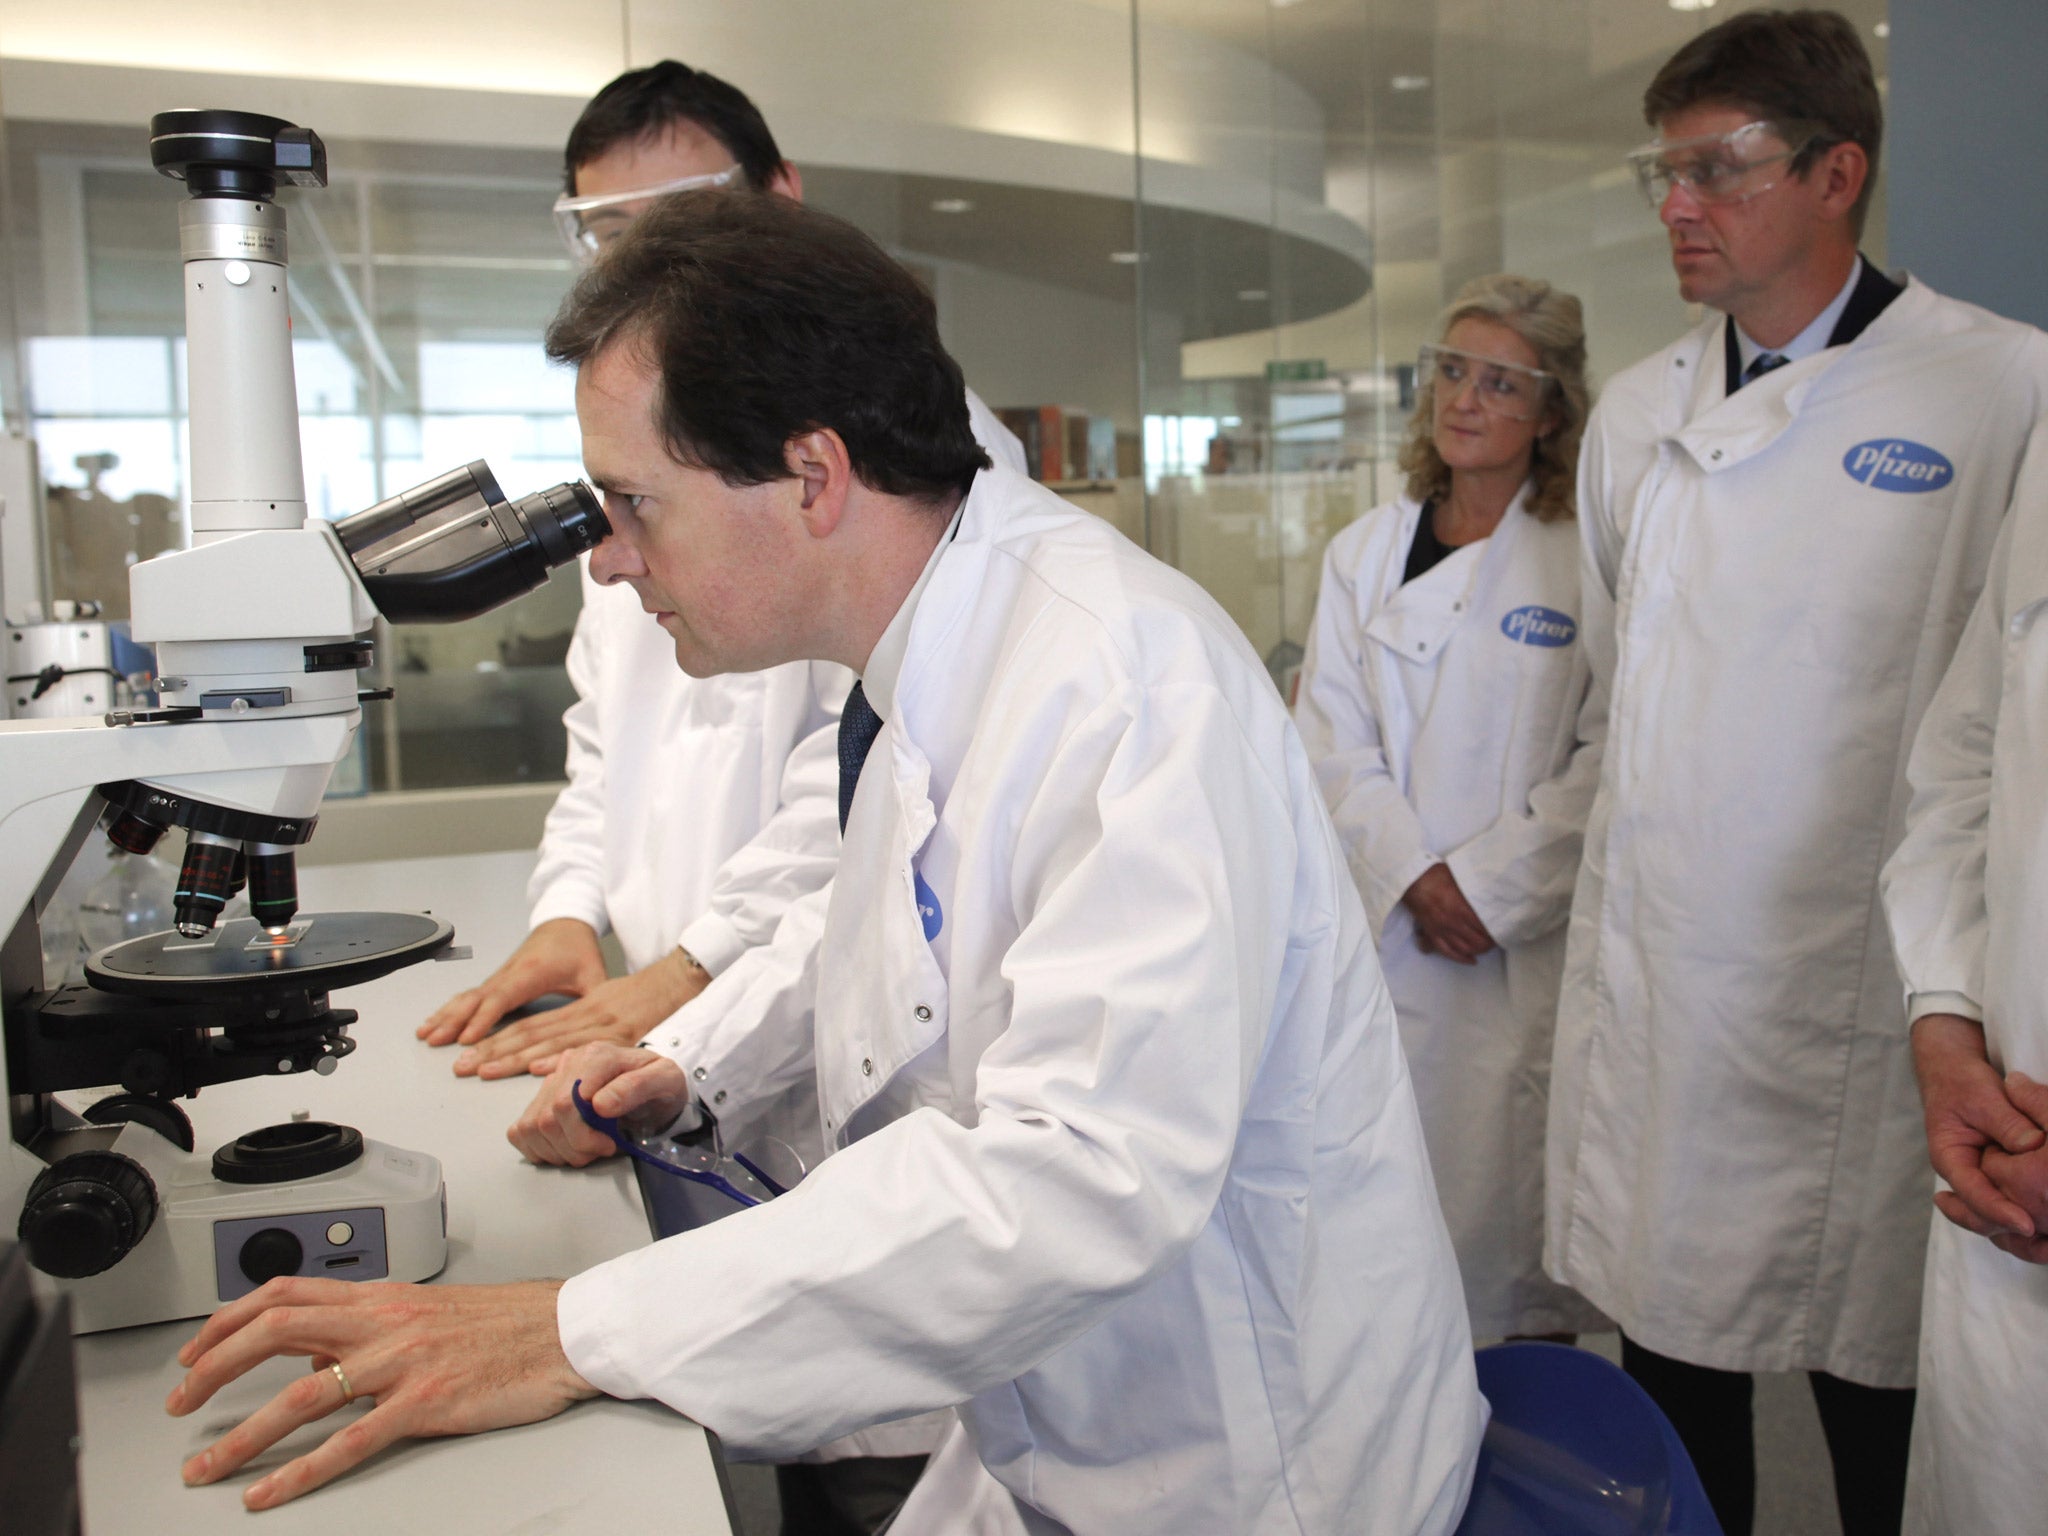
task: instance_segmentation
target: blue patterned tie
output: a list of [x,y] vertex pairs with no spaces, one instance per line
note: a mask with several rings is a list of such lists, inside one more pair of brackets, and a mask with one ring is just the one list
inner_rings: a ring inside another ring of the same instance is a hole
[[839,787],[839,824],[843,836],[856,786],[864,763],[883,722],[866,698],[862,684],[857,680],[845,703],[838,731]]
[[1741,381],[1743,385],[1753,382],[1776,369],[1788,365],[1789,359],[1780,353],[1765,352],[1757,355],[1744,370]]

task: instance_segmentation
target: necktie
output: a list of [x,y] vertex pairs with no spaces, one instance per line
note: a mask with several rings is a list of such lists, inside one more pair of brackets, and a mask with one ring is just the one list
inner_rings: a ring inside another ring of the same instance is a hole
[[1741,381],[1743,385],[1753,382],[1776,369],[1787,365],[1789,359],[1780,353],[1764,352],[1756,356],[1744,370]]
[[868,701],[861,683],[856,681],[845,704],[838,730],[839,786],[839,823],[842,834],[845,830],[855,789],[864,763],[883,722]]

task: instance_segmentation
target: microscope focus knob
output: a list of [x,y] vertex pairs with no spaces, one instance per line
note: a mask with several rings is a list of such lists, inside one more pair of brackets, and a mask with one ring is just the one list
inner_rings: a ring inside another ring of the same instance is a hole
[[30,1187],[17,1230],[35,1268],[56,1277],[77,1279],[108,1270],[144,1239],[158,1211],[158,1193],[147,1171],[136,1161],[115,1152],[97,1151],[69,1155],[43,1171]]
[[249,1237],[240,1250],[238,1261],[243,1274],[253,1283],[259,1285],[275,1277],[297,1274],[304,1259],[304,1248],[297,1236],[284,1228],[264,1228]]

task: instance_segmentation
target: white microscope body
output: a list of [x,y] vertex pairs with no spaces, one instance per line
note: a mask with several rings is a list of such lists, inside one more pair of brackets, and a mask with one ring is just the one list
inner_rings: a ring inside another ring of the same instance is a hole
[[[204,1314],[277,1273],[423,1280],[445,1262],[445,1212],[439,1161],[317,1123],[255,1131],[210,1158],[174,1101],[208,1084],[291,1071],[330,1072],[351,1049],[352,1013],[327,1007],[326,990],[432,956],[453,936],[445,922],[395,914],[341,914],[298,920],[293,850],[310,836],[333,768],[351,749],[363,715],[358,685],[375,619],[465,618],[519,594],[610,532],[586,486],[559,486],[509,505],[480,462],[334,525],[306,521],[286,287],[285,215],[272,199],[277,179],[325,186],[325,149],[311,132],[257,114],[187,110],[152,121],[152,160],[192,189],[179,214],[187,309],[191,455],[191,544],[131,569],[132,635],[156,648],[159,709],[0,723],[0,974],[8,1132],[0,1141],[0,1219],[15,1224],[37,1267],[63,1278],[79,1332]],[[188,837],[177,897],[177,931],[104,950],[88,964],[95,987],[45,989],[38,926],[65,871],[104,813],[115,843],[143,852],[174,824]],[[382,946],[375,966],[320,963],[323,934],[331,949]],[[127,1090],[76,1115],[56,1093],[111,1086]],[[217,922],[230,895],[246,879],[254,918]],[[151,945],[150,976],[122,972],[119,953]],[[375,941],[331,939],[347,923],[377,925]],[[158,987],[156,965],[179,974]]]

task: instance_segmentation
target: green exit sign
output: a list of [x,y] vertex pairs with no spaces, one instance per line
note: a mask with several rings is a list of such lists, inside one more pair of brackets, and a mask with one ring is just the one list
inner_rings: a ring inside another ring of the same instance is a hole
[[1322,381],[1326,376],[1326,364],[1324,360],[1319,359],[1271,360],[1266,363],[1265,372],[1268,383]]

